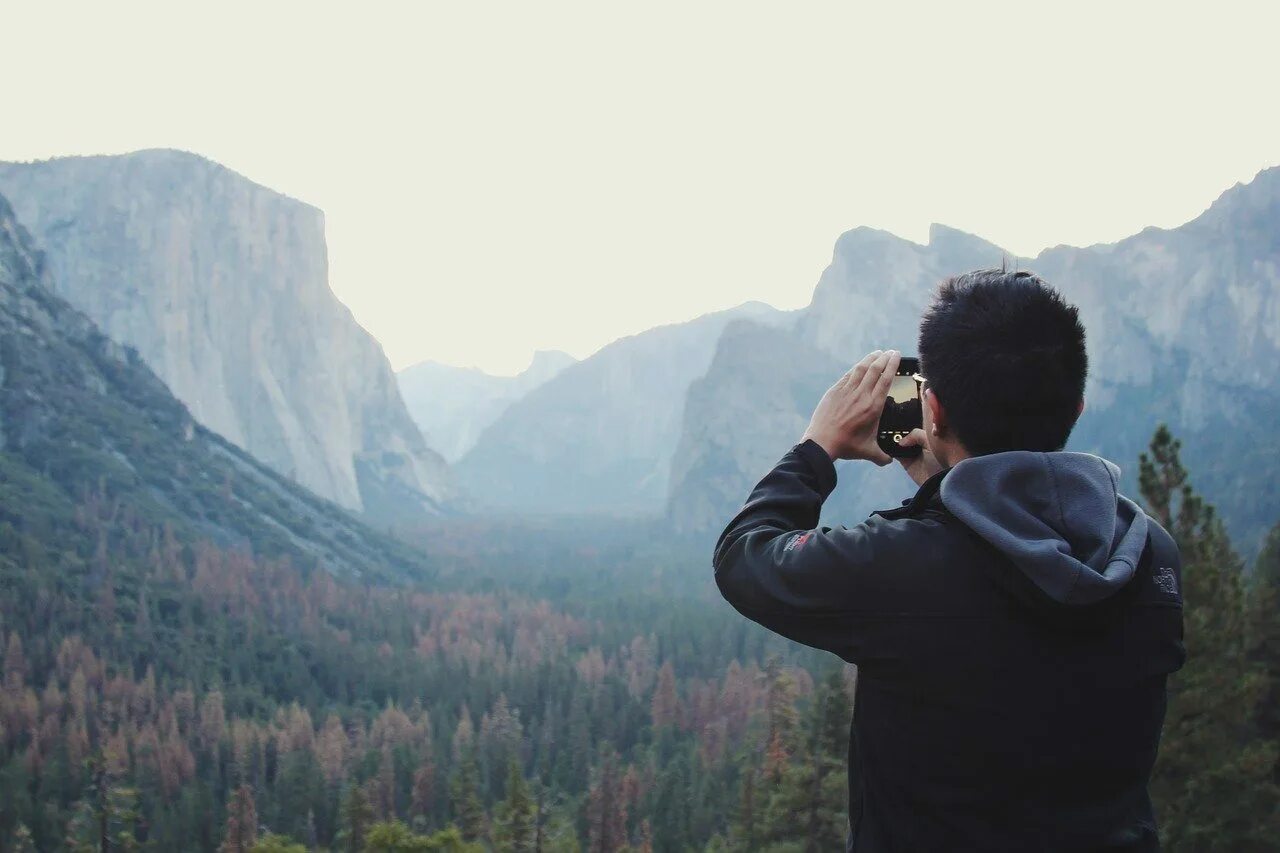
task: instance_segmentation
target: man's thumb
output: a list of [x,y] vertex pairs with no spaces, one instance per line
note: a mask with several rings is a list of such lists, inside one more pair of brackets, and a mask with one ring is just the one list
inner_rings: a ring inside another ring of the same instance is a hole
[[926,436],[922,428],[916,428],[903,438],[899,444],[904,447],[918,446],[922,448],[927,447]]

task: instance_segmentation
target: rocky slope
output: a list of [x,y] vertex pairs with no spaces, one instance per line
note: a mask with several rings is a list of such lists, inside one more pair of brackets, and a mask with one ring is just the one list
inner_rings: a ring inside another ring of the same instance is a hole
[[[802,434],[812,410],[828,386],[868,350],[891,346],[913,353],[918,320],[936,283],[951,271],[1001,264],[1004,255],[999,248],[966,234],[934,224],[928,245],[918,245],[883,231],[862,227],[838,238],[831,262],[820,278],[809,307],[800,312],[793,327],[766,330],[731,327],[721,339],[707,373],[691,386],[668,498],[667,515],[676,530],[693,533],[718,530],[740,506],[750,488]],[[895,503],[909,483],[904,472],[840,463],[839,487],[825,506],[828,517],[843,518]]]
[[373,579],[422,578],[433,572],[421,554],[367,527],[337,505],[313,495],[199,424],[133,350],[112,341],[87,317],[52,292],[50,267],[0,196],[0,527],[10,536],[29,536],[46,548],[75,548],[96,512],[107,529],[127,525],[131,531],[168,529],[188,545],[205,539],[225,548],[247,549],[261,556],[287,558],[300,567],[316,567]]
[[448,466],[426,444],[406,410],[380,345],[358,325],[328,287],[323,214],[317,209],[274,192],[200,156],[159,149],[118,156],[68,158],[25,164],[0,164],[0,188],[48,256],[56,292],[89,315],[113,339],[133,347],[201,423],[318,494],[384,523],[436,512],[452,498]]
[[[1273,371],[1280,355],[1280,171],[1273,168],[1223,194],[1203,215],[1177,229],[1149,229],[1113,245],[1053,248],[1032,259],[1008,259],[1041,274],[1080,307],[1087,330],[1091,365],[1086,410],[1068,447],[1104,455],[1122,466],[1125,490],[1136,495],[1137,460],[1157,422],[1164,421],[1184,440],[1184,456],[1198,487],[1217,505],[1245,550],[1255,548],[1264,530],[1280,517],[1280,490],[1275,483],[1280,444],[1273,427],[1280,422],[1280,384]],[[914,352],[918,317],[937,282],[947,274],[1000,263],[1007,254],[984,240],[936,225],[924,247],[882,232],[861,228],[841,236],[832,261],[789,337],[769,343],[776,352],[812,353],[770,364],[772,385],[793,390],[796,406],[790,418],[773,412],[754,419],[746,396],[760,365],[727,333],[706,376],[693,386],[682,432],[681,470],[674,471],[668,508],[672,521],[689,530],[717,530],[739,506],[754,481],[795,441],[821,391],[811,366],[832,357],[827,384],[849,363],[871,349],[890,345]],[[910,494],[913,488],[902,473],[851,464],[842,468],[841,485],[828,507],[827,519],[848,522]]]
[[722,329],[733,319],[752,318],[768,324],[789,322],[789,315],[757,302],[689,321],[657,328],[617,341],[568,368],[506,409],[456,465],[459,479],[480,504],[532,513],[661,514],[666,499],[671,459],[679,439],[686,393],[691,383],[706,371]]
[[425,361],[397,372],[397,382],[408,410],[432,448],[440,452],[449,463],[455,462],[475,444],[481,432],[497,419],[512,403],[548,381],[576,360],[568,354],[560,351],[549,350],[536,352],[529,366],[517,376],[495,376],[474,368],[466,368]]

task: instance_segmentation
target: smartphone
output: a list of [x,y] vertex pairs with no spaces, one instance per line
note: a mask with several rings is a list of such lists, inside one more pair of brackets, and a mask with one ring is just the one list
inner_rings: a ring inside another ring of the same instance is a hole
[[878,427],[877,439],[879,447],[890,456],[897,458],[906,458],[919,455],[923,449],[917,446],[903,448],[898,444],[914,429],[923,428],[922,403],[919,394],[919,386],[914,377],[919,371],[918,358],[901,356],[896,375],[891,384]]

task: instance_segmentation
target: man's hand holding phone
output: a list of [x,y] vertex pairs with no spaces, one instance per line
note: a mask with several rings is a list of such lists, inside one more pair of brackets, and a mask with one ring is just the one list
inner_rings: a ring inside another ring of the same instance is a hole
[[908,475],[917,486],[921,485],[928,479],[942,469],[942,465],[928,448],[924,429],[913,429],[901,442],[901,446],[908,447],[919,446],[922,452],[916,456],[908,457],[899,457],[899,461]]
[[881,466],[889,464],[893,459],[877,445],[877,430],[890,387],[899,365],[900,354],[897,350],[877,351],[868,354],[827,390],[815,410],[803,439],[812,439],[824,449],[832,459],[864,459]]

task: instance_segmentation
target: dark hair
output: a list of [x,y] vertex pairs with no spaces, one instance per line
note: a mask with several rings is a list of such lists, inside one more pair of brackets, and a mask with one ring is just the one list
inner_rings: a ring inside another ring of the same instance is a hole
[[944,280],[922,320],[918,343],[922,374],[944,407],[957,438],[972,456],[1010,450],[1052,451],[1062,449],[1076,421],[1088,371],[1084,329],[1075,306],[1068,304],[1055,289],[1031,272],[990,269],[971,272]]

